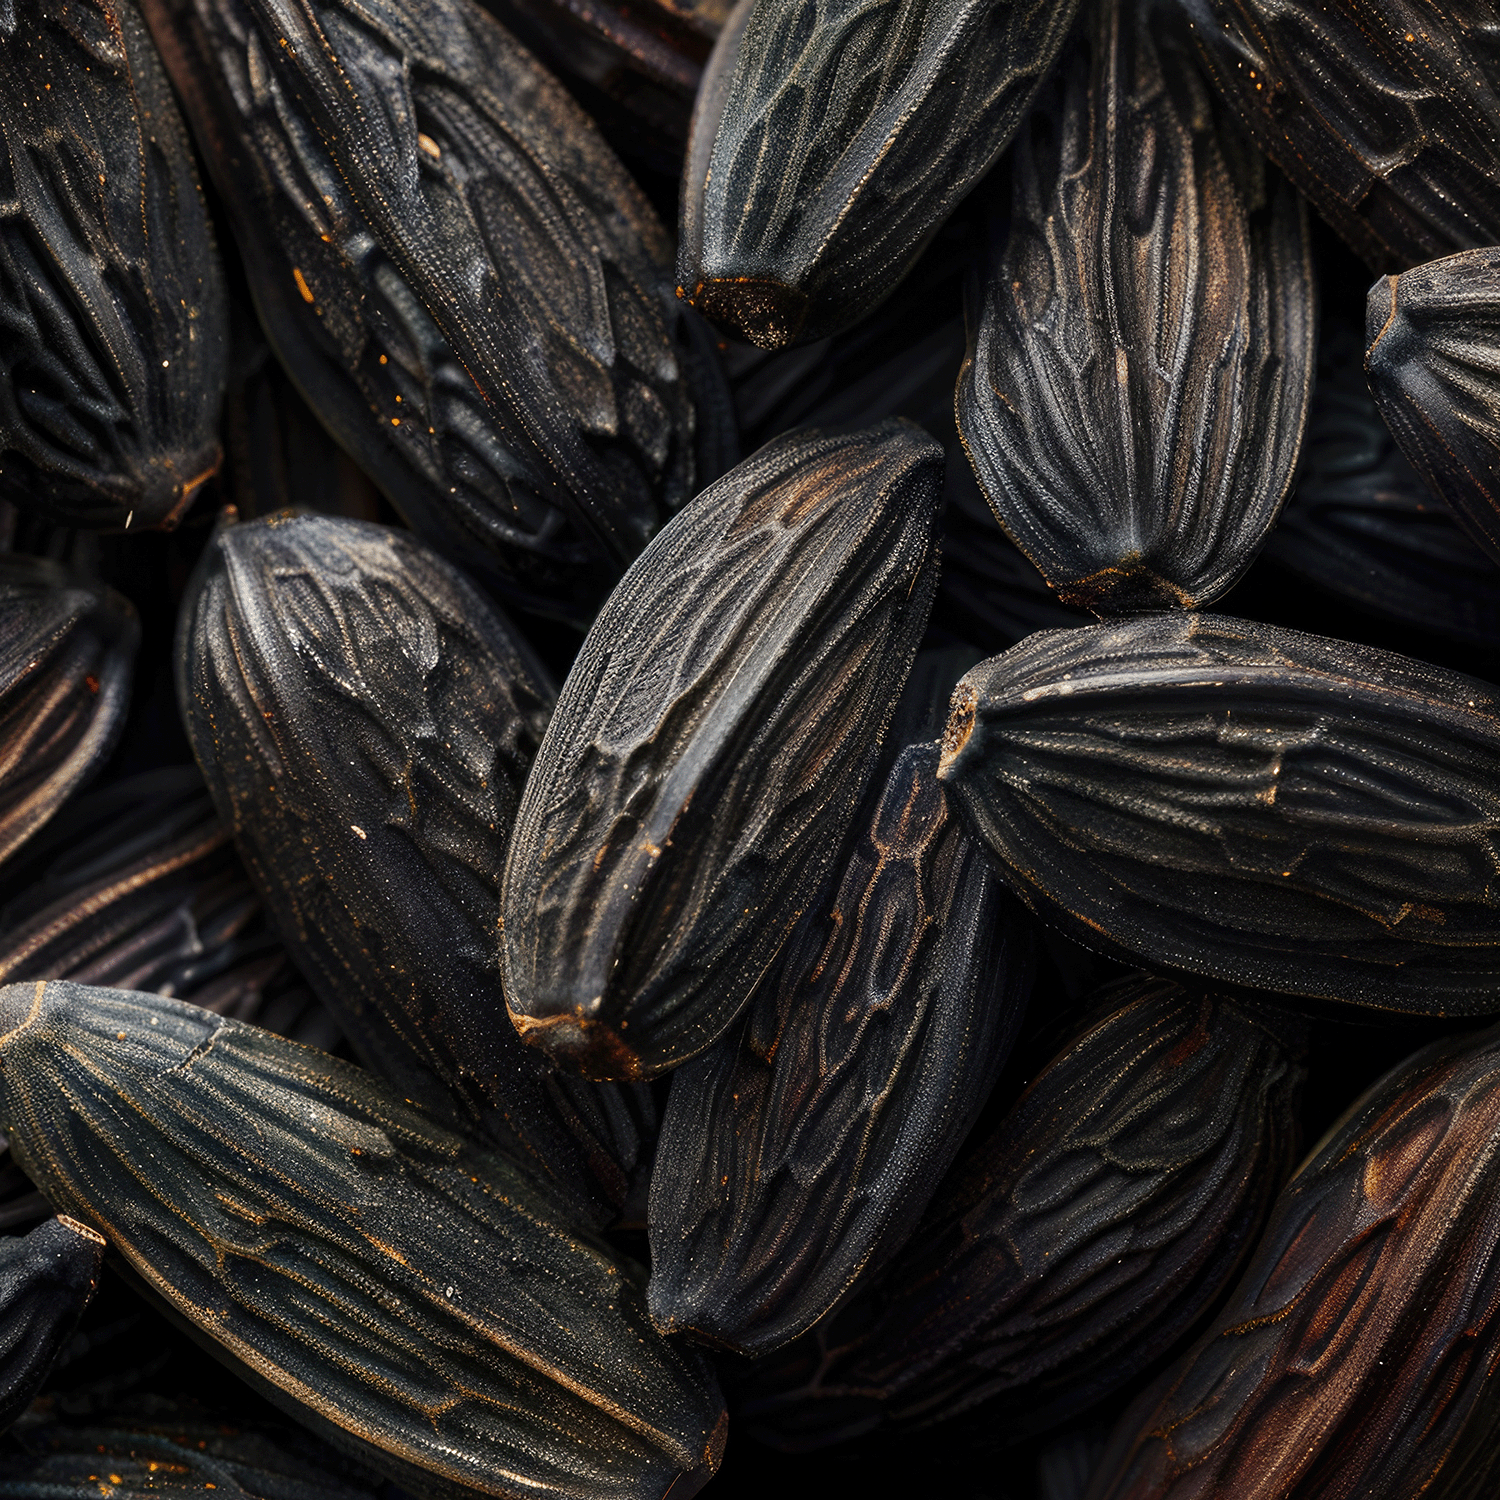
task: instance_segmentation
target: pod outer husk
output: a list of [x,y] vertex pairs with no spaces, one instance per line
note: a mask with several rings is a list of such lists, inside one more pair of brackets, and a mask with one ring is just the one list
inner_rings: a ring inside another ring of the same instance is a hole
[[609,597],[569,674],[522,797],[505,874],[501,943],[507,1000],[520,1035],[563,1065],[593,1077],[648,1078],[703,1052],[730,1025],[832,868],[916,652],[934,590],[942,449],[912,424],[895,419],[854,434],[802,433],[772,442],[702,494],[660,534]]
[[1265,165],[1203,78],[1179,12],[1160,0],[1093,3],[1016,142],[1011,216],[996,236],[957,402],[961,431],[978,479],[1000,522],[1067,604],[1103,615],[1203,606],[1223,594],[1248,568],[1274,521],[1296,469],[1315,364],[1315,294],[1305,207],[1286,180]]
[[1017,1030],[1033,973],[1032,930],[979,846],[970,839],[935,778],[939,747],[912,745],[897,760],[829,901],[803,922],[735,1031],[674,1075],[653,1174],[648,1224],[652,1254],[648,1302],[655,1325],[749,1355],[765,1354],[806,1330],[904,1243],[991,1091]]
[[[1035,1079],[1001,1125],[961,1162],[890,1269],[863,1294],[861,1316],[835,1315],[814,1380],[748,1404],[746,1417],[793,1447],[813,1436],[827,1442],[881,1419],[920,1426],[986,1402],[987,1422],[1012,1435],[1057,1422],[1124,1385],[1164,1353],[1214,1305],[1248,1254],[1295,1159],[1300,1026],[1283,1018],[1159,981],[1133,980],[1100,997],[1110,1011],[1073,1040]],[[840,1317],[858,1330],[840,1344]]]
[[851,326],[876,306],[910,270],[926,243],[1007,145],[1067,33],[1077,0],[906,0],[877,7],[855,0],[829,7],[810,0],[739,0],[710,57],[696,107],[683,185],[677,292],[715,322],[764,349],[817,340]]
[[1366,368],[1378,408],[1411,464],[1491,558],[1500,561],[1500,248],[1464,252],[1376,282],[1368,296]]
[[507,621],[456,570],[409,533],[340,518],[303,516],[227,526],[208,547],[197,592],[184,603],[181,648],[188,733],[219,811],[296,962],[371,1066],[415,1100],[481,1127],[590,1223],[605,1223],[624,1200],[639,1141],[633,1107],[622,1092],[563,1078],[517,1039],[507,1018],[494,939],[505,848],[521,789],[547,719],[553,688]]
[[1500,826],[1500,698],[1488,683],[1381,650],[1228,617],[1174,613],[1111,625],[1041,633],[967,674],[956,690],[941,775],[980,838],[1005,862],[1014,886],[1037,911],[1086,943],[1159,967],[1274,991],[1428,1014],[1485,1014],[1500,1008],[1500,892],[1494,849]]
[[1500,131],[1500,55],[1493,7],[1479,0],[1247,0],[1181,0],[1215,83],[1247,122],[1258,144],[1375,271],[1397,271],[1451,252],[1500,241],[1500,161],[1493,144]]
[[6,332],[0,364],[0,497],[62,525],[107,530],[174,525],[220,462],[216,430],[226,374],[228,315],[223,275],[188,140],[161,65],[133,0],[15,0],[0,15],[6,62],[0,73],[0,197],[8,206],[0,230],[0,320]]
[[1494,1189],[1500,1170],[1500,1032],[1490,1031],[1426,1048],[1377,1082],[1333,1130],[1282,1193],[1254,1259],[1211,1329],[1122,1418],[1089,1492],[1091,1500],[1136,1500],[1221,1494],[1246,1500],[1315,1495],[1324,1500],[1433,1496],[1438,1500],[1485,1500],[1500,1477],[1495,1366],[1500,1348],[1500,1259]]
[[23,1167],[54,1203],[103,1234],[154,1294],[281,1407],[366,1462],[424,1495],[656,1500],[680,1477],[687,1492],[717,1465],[726,1421],[713,1376],[696,1356],[669,1346],[651,1330],[639,1286],[603,1243],[569,1226],[513,1165],[437,1124],[364,1070],[236,1021],[160,997],[43,981],[0,990],[0,1116]]

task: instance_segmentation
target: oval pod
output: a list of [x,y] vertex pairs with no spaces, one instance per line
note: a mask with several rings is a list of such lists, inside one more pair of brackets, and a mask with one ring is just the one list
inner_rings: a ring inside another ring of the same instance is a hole
[[1093,4],[1017,140],[1009,231],[997,240],[984,281],[980,315],[959,384],[957,403],[962,437],[981,485],[1002,525],[1068,605],[1106,615],[1211,603],[1244,573],[1273,524],[1296,467],[1314,368],[1314,287],[1305,209],[1297,195],[1250,147],[1206,84],[1176,8],[1153,0]]
[[132,0],[71,0],[65,8],[39,0],[18,0],[0,22],[6,61],[0,72],[0,195],[8,206],[0,233],[0,313],[6,332],[0,391],[0,495],[61,525],[108,530],[174,525],[219,464],[218,415],[227,371],[228,313],[222,272],[186,134],[158,57]]
[[45,981],[0,990],[0,1118],[25,1169],[52,1201],[103,1233],[137,1278],[227,1364],[302,1423],[423,1496],[658,1500],[681,1476],[686,1494],[710,1475],[722,1451],[725,1419],[713,1376],[696,1356],[670,1347],[652,1331],[633,1275],[597,1240],[571,1228],[513,1166],[437,1124],[363,1070],[242,1023],[159,997]]
[[894,419],[853,435],[806,432],[772,442],[698,497],[649,547],[606,602],[572,667],[523,795],[505,873],[501,946],[507,1000],[520,1033],[563,1065],[595,1077],[651,1077],[705,1050],[732,1022],[831,867],[914,657],[933,595],[942,455],[938,445],[910,423]]

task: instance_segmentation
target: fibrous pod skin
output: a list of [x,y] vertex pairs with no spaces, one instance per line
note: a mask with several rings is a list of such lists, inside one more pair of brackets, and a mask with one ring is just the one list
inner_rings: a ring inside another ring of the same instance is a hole
[[632,1272],[600,1242],[573,1228],[509,1161],[449,1131],[364,1070],[242,1023],[160,997],[44,981],[0,990],[0,1118],[26,1171],[56,1205],[102,1233],[138,1279],[223,1360],[301,1422],[422,1496],[657,1500],[675,1481],[689,1495],[715,1468],[725,1436],[722,1402],[707,1366],[654,1334]]
[[854,434],[803,432],[770,443],[693,501],[652,543],[606,602],[571,669],[522,797],[505,874],[501,942],[507,1001],[520,1034],[564,1066],[593,1077],[649,1078],[703,1052],[730,1025],[831,868],[917,649],[934,591],[942,449],[912,424],[895,419]]
[[825,1442],[884,1420],[921,1425],[984,1403],[994,1427],[1015,1434],[1054,1423],[1129,1382],[1193,1326],[1225,1289],[1251,1249],[1295,1157],[1300,1027],[1268,1012],[1159,981],[1136,980],[1100,997],[1112,1009],[1075,1039],[1038,1075],[999,1127],[962,1161],[888,1271],[864,1295],[868,1308],[842,1348],[836,1314],[816,1377],[755,1405],[754,1420],[780,1429],[783,1442],[818,1433]]
[[219,464],[217,425],[226,372],[228,317],[223,275],[182,120],[134,0],[19,0],[0,17],[6,62],[0,73],[0,198],[7,204],[0,251],[0,496],[65,526],[108,530],[174,525]]
[[1314,285],[1305,207],[1288,183],[1264,164],[1205,82],[1177,8],[1153,0],[1092,4],[1016,142],[1009,233],[997,234],[957,398],[961,432],[979,481],[1003,526],[1067,604],[1108,615],[1211,603],[1244,572],[1270,529],[1296,469],[1315,361]]
[[132,605],[111,590],[43,558],[0,554],[0,861],[7,857],[50,818],[76,788],[106,760],[117,738],[128,706],[131,670],[140,629]]
[[592,1222],[603,1222],[623,1200],[638,1143],[633,1113],[622,1093],[561,1077],[516,1038],[506,1013],[495,946],[501,869],[517,801],[548,716],[554,690],[522,641],[464,577],[409,533],[345,519],[307,515],[228,526],[209,544],[197,593],[185,601],[180,644],[187,729],[217,807],[297,963],[370,1065],[417,1101],[441,1113],[456,1106]]
[[1209,1331],[1122,1418],[1089,1492],[1091,1500],[1227,1495],[1245,1499],[1435,1496],[1440,1500],[1478,1500],[1494,1493],[1500,1470],[1494,1370],[1500,1343],[1500,1258],[1496,1254],[1495,1184],[1500,1167],[1500,1033],[1490,1031],[1426,1048],[1381,1079],[1351,1108],[1281,1194],[1253,1260]]
[[1500,250],[1492,248],[1461,253],[1378,281],[1371,289],[1367,306],[1367,374],[1380,412],[1413,467],[1493,560],[1500,561]]
[[649,1219],[652,1271],[647,1297],[655,1326],[751,1355],[764,1354],[802,1333],[903,1244],[987,1099],[1017,1028],[1032,978],[1032,930],[980,848],[966,833],[935,778],[938,745],[912,745],[901,754],[829,900],[804,919],[737,1028],[674,1075],[653,1174]]
[[720,376],[691,341],[669,290],[669,242],[640,191],[563,88],[491,18],[466,0],[318,0],[147,0],[145,8],[236,232],[259,312],[273,346],[331,432],[372,475],[412,526],[526,606],[582,618],[670,512],[699,487],[699,444],[715,442]]
[[1007,145],[1067,33],[1077,0],[903,0],[891,5],[849,0],[827,7],[808,0],[740,0],[715,45],[698,98],[683,182],[677,292],[720,326],[765,349],[813,341],[849,327],[875,307],[911,268],[929,239]]
[[1394,272],[1457,250],[1500,241],[1500,163],[1493,146],[1500,124],[1500,21],[1486,0],[1224,0],[1181,0],[1213,80],[1246,121],[1260,146],[1374,270]]

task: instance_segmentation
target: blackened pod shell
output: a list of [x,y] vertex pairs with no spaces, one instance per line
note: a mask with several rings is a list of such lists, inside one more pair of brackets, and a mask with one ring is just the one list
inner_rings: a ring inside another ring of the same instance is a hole
[[364,1070],[230,1019],[164,998],[55,982],[9,986],[0,992],[0,1115],[18,1157],[52,1202],[103,1233],[144,1287],[205,1339],[228,1364],[301,1422],[420,1495],[508,1500],[659,1500],[675,1482],[689,1495],[715,1468],[725,1439],[722,1402],[707,1366],[654,1334],[632,1274],[601,1242],[576,1229],[506,1160],[445,1129]]
[[1500,1477],[1500,1437],[1495,1426],[1497,1357],[1500,1353],[1500,1263],[1494,1207],[1500,1164],[1500,1033],[1490,1029],[1479,1036],[1437,1043],[1387,1074],[1352,1107],[1282,1193],[1251,1264],[1211,1328],[1122,1418],[1088,1493],[1092,1500],[1153,1500],[1221,1493],[1245,1500],[1317,1496],[1321,1500],[1401,1500],[1420,1494],[1446,1500],[1485,1500]]
[[1032,976],[1032,935],[1023,911],[1008,897],[984,850],[969,838],[935,778],[939,747],[915,744],[901,753],[851,849],[835,892],[804,919],[734,1031],[674,1074],[653,1173],[648,1223],[651,1245],[650,1312],[657,1327],[753,1355],[766,1353],[803,1332],[900,1248],[984,1105],[1019,1024]]
[[101,529],[171,526],[220,462],[216,431],[226,372],[228,316],[223,276],[187,138],[163,69],[133,0],[19,0],[0,15],[6,66],[0,70],[0,195],[8,207],[0,231],[0,315],[6,331],[0,358],[0,496],[63,525]]
[[938,228],[1005,148],[1066,34],[1077,0],[907,0],[880,6],[857,0],[829,8],[808,0],[739,0],[710,58],[696,108],[683,187],[678,268],[679,294],[725,328],[766,349],[815,340],[855,324],[896,286]]
[[650,1077],[703,1051],[729,1026],[829,872],[916,652],[933,592],[942,449],[910,423],[894,419],[853,435],[805,432],[770,443],[693,501],[653,542],[608,599],[570,672],[522,798],[505,875],[501,948],[508,1004],[522,1037],[590,1077]]
[[370,1065],[412,1097],[443,1113],[454,1104],[593,1222],[605,1222],[623,1199],[638,1143],[632,1111],[620,1092],[562,1078],[517,1039],[506,1015],[494,938],[505,849],[520,793],[547,719],[554,690],[512,627],[459,573],[411,534],[359,521],[308,515],[227,526],[209,543],[197,589],[184,603],[180,646],[186,727],[217,807],[297,963]]
[[1104,626],[1040,633],[968,673],[955,691],[941,777],[1029,904],[1084,942],[1146,963],[1267,989],[1429,1014],[1485,1014],[1500,1007],[1500,885],[1494,852],[1500,833],[1500,700],[1490,684],[1382,650],[1234,618],[1177,612]]
[[1003,526],[1067,604],[1102,615],[1207,604],[1225,592],[1248,567],[1273,524],[1296,468],[1315,363],[1315,298],[1305,206],[1285,179],[1267,167],[1203,78],[1181,13],[1163,0],[1092,4],[1017,139],[1010,220],[997,226],[973,340],[958,387],[959,426],[980,483]]

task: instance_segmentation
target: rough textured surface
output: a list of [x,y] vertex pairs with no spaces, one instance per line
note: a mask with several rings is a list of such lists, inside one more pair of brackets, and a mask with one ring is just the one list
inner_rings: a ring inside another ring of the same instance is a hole
[[390,1088],[352,1065],[178,1001],[57,982],[10,986],[0,992],[0,1115],[18,1158],[55,1204],[102,1232],[144,1284],[238,1371],[301,1421],[422,1495],[657,1500],[681,1476],[680,1495],[711,1474],[723,1445],[723,1405],[705,1364],[654,1335],[633,1275],[599,1242],[570,1228],[517,1170],[407,1106]]
[[599,1077],[650,1077],[703,1051],[729,1026],[831,868],[917,648],[934,591],[941,449],[911,424],[894,420],[849,436],[807,432],[772,442],[696,499],[649,547],[606,603],[572,668],[521,800],[505,877],[501,950],[508,1004],[521,1035],[569,1067]]
[[132,0],[15,0],[0,12],[5,65],[0,75],[0,365],[0,495],[63,525],[113,529],[172,525],[220,461],[216,430],[225,377],[228,330],[223,276],[183,125],[150,39]]
[[818,339],[854,324],[896,286],[932,235],[1007,145],[1066,33],[1077,0],[741,0],[715,44],[696,109],[684,182],[678,266],[679,293],[728,329],[765,349]]
[[742,1020],[717,1046],[674,1073],[652,1180],[650,1312],[659,1330],[681,1331],[746,1354],[763,1354],[808,1329],[860,1278],[871,1274],[903,1244],[988,1096],[1013,1039],[1032,978],[1031,930],[984,854],[963,829],[935,776],[939,749],[933,744],[910,746],[899,757],[845,862],[836,892],[804,919]]
[[1500,1007],[1500,884],[1500,702],[1490,684],[1378,649],[1227,617],[1171,614],[1110,626],[1040,633],[969,673],[956,689],[941,776],[979,834],[1006,864],[1015,887],[1038,911],[1083,941],[1148,963],[1269,989],[1430,1014],[1485,1014]]
[[1244,572],[1271,527],[1295,471],[1314,370],[1314,287],[1304,205],[1284,179],[1266,167],[1203,80],[1179,11],[1161,0],[1092,4],[1016,142],[1010,222],[998,228],[958,400],[960,427],[977,476],[1002,525],[1068,604],[1103,615],[1211,603]]

